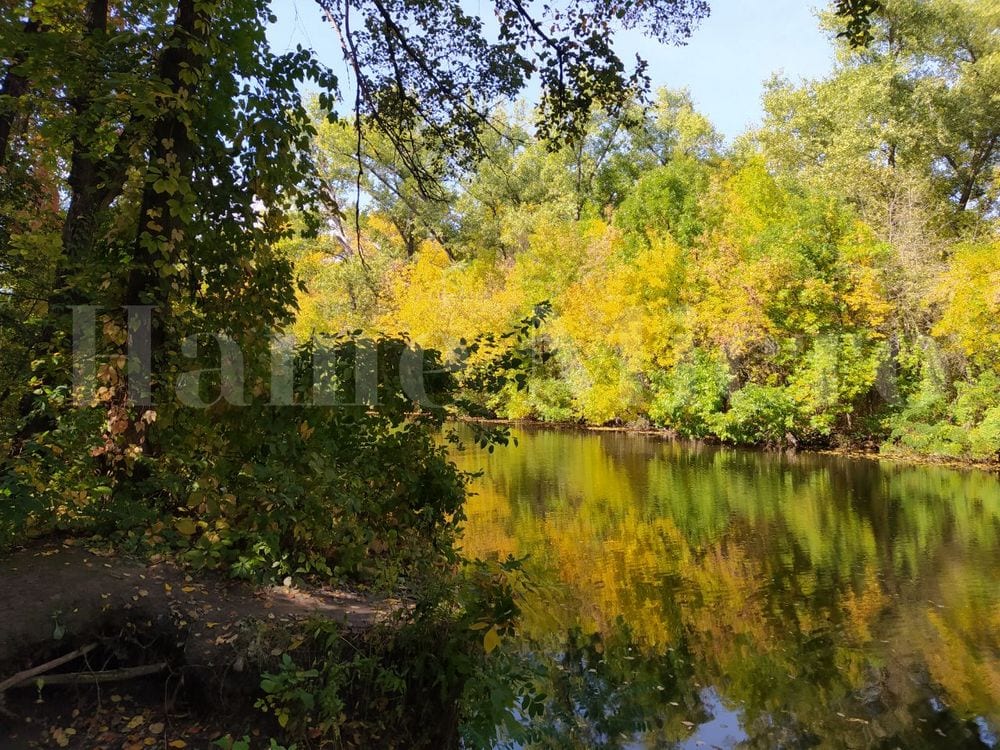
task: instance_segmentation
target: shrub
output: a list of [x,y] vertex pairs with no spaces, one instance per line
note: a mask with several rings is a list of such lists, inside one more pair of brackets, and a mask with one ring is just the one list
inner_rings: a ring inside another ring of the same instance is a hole
[[728,412],[717,416],[712,421],[713,431],[724,441],[737,443],[767,445],[779,445],[786,442],[787,436],[795,433],[798,414],[796,405],[784,387],[766,386],[750,383],[732,395]]
[[789,392],[793,394],[809,431],[826,438],[837,428],[844,429],[843,422],[853,414],[858,400],[870,391],[875,384],[884,349],[877,343],[853,334],[818,337],[789,381]]
[[974,458],[989,459],[995,459],[1000,458],[1000,407],[993,407],[986,411],[982,420],[977,427],[972,430],[969,435],[970,451]]
[[654,375],[652,389],[653,395],[648,414],[656,424],[671,428],[683,435],[693,437],[703,437],[710,434],[712,419],[723,410],[731,379],[731,375],[727,365],[702,350],[696,350],[692,356],[669,370]]
[[918,390],[911,397],[895,422],[890,441],[885,448],[890,451],[902,449],[933,455],[956,458],[993,459],[1000,453],[1000,376],[988,369],[975,379],[955,383],[955,397],[949,398],[944,387],[937,378],[925,375]]
[[557,377],[540,377],[530,376],[526,388],[519,391],[513,388],[505,389],[509,396],[505,409],[505,416],[510,419],[536,418],[548,422],[567,422],[575,420],[575,414],[572,391],[565,381]]
[[[302,348],[295,359],[294,405],[274,406],[263,393],[243,407],[220,402],[206,409],[186,408],[172,401],[140,413],[115,401],[117,389],[90,409],[67,409],[65,388],[48,392],[38,403],[59,414],[53,429],[40,433],[23,447],[16,484],[1,489],[19,495],[20,505],[46,507],[45,520],[53,526],[106,533],[137,543],[176,546],[194,566],[226,569],[238,576],[259,579],[311,574],[391,581],[395,578],[452,559],[451,539],[460,521],[465,481],[435,437],[445,416],[442,408],[417,410],[401,389],[400,360],[406,341],[386,339],[378,344],[377,406],[351,405],[363,399],[353,393],[356,344],[341,340],[325,351]],[[333,381],[344,386],[340,406],[306,406],[314,378],[313,362],[334,362]],[[453,382],[430,353],[427,370],[438,373],[425,383],[432,402],[448,402]],[[31,518],[25,518],[18,532],[23,533]]]

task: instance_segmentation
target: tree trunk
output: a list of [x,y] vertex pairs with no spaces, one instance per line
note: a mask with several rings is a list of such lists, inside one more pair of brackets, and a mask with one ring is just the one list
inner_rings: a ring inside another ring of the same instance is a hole
[[[10,97],[9,104],[0,114],[0,171],[5,167],[16,115],[16,106],[12,100],[18,99],[28,91],[29,80],[15,71],[27,60],[27,50],[21,49],[13,55],[10,67],[4,76],[3,82],[0,88],[0,97]],[[40,24],[32,19],[25,23],[23,33],[27,35],[37,33],[40,28]]]
[[164,115],[158,118],[152,129],[152,142],[141,206],[138,231],[134,242],[133,259],[127,282],[126,305],[150,304],[160,308],[154,320],[166,314],[170,288],[162,279],[157,261],[176,262],[176,244],[183,242],[185,227],[173,214],[169,205],[171,193],[157,192],[153,186],[152,172],[172,163],[178,164],[180,179],[185,179],[190,175],[194,145],[188,127],[173,108],[180,101],[192,101],[196,99],[195,83],[186,83],[181,79],[184,72],[200,72],[202,58],[192,50],[191,42],[204,33],[196,28],[206,29],[210,21],[202,11],[196,11],[194,0],[178,0],[173,40],[163,55],[160,65],[160,78],[168,82],[174,95]]

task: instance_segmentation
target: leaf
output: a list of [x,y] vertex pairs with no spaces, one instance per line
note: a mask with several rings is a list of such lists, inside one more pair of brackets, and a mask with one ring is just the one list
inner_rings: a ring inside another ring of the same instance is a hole
[[137,715],[132,718],[127,725],[127,730],[133,730],[145,723],[146,717],[142,715]]
[[174,525],[177,531],[182,534],[188,536],[192,535],[196,532],[197,527],[194,521],[190,519],[178,519]]
[[486,655],[491,653],[501,644],[501,638],[495,626],[489,629],[483,638],[483,645]]

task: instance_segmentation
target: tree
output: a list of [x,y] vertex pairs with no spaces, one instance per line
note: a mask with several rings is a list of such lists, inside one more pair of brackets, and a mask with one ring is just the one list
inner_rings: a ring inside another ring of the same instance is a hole
[[[13,358],[5,361],[0,385],[5,449],[2,492],[16,498],[14,508],[46,508],[47,518],[92,518],[101,512],[132,523],[145,512],[179,518],[175,531],[202,545],[203,559],[227,562],[253,548],[279,559],[289,548],[300,551],[317,565],[331,547],[309,541],[328,537],[306,527],[340,502],[330,476],[311,476],[313,444],[330,453],[350,443],[344,420],[359,419],[360,457],[401,445],[390,433],[411,417],[394,401],[382,415],[339,415],[313,428],[267,403],[268,333],[289,330],[297,301],[291,257],[308,258],[319,268],[351,247],[336,223],[339,208],[330,187],[345,188],[352,174],[341,164],[316,164],[315,126],[296,86],[305,77],[320,86],[319,110],[328,112],[339,91],[336,79],[303,48],[278,56],[268,46],[264,30],[271,17],[266,0],[15,0],[0,20],[0,266],[2,342]],[[643,68],[628,72],[611,47],[613,28],[643,28],[662,40],[682,39],[707,9],[701,0],[618,3],[579,2],[535,16],[521,0],[498,0],[494,6],[503,23],[498,39],[488,39],[481,20],[465,14],[458,3],[423,0],[349,0],[321,3],[340,31],[358,83],[354,121],[324,131],[344,151],[353,140],[367,188],[392,197],[398,210],[385,212],[409,250],[448,227],[427,179],[453,179],[454,167],[480,159],[489,108],[539,74],[545,91],[539,126],[555,143],[574,134],[596,105],[614,109],[643,87]],[[193,332],[221,333],[238,343],[246,364],[245,378],[217,401],[219,383],[206,377],[191,396],[212,406],[186,410],[171,397],[193,366],[218,369],[223,356],[217,345],[188,358]],[[74,409],[71,389],[71,305],[97,307],[99,385],[86,409]],[[278,457],[290,449],[317,485],[301,516],[259,517],[251,509],[303,501],[294,486],[271,482]],[[131,346],[141,341],[141,323],[126,322],[121,307],[152,309],[151,392],[131,392],[125,378]],[[429,433],[415,427],[408,444],[419,465],[457,483],[439,494],[441,509],[459,494],[457,479],[429,443]],[[233,506],[214,490],[226,486],[254,494],[246,466],[260,480],[255,504]],[[322,230],[329,243],[317,259],[292,240]],[[445,517],[432,512],[419,533],[437,534]],[[309,348],[298,353],[297,375],[308,377]],[[212,497],[189,506],[193,492],[207,486]],[[368,534],[378,524],[347,512]],[[352,315],[366,311],[369,299],[352,301]],[[400,470],[415,467],[400,453]],[[428,217],[416,225],[407,214]]]
[[[769,116],[760,137],[766,152],[781,169],[802,170],[864,205],[873,201],[882,203],[904,176],[920,174],[941,202],[953,209],[952,223],[960,230],[968,225],[971,217],[992,216],[997,209],[996,170],[1000,163],[1000,106],[996,99],[1000,53],[995,30],[1000,21],[1000,11],[991,0],[892,0],[878,5],[869,18],[869,43],[862,47],[842,43],[837,70],[830,79],[796,88],[775,80],[764,103]],[[839,28],[840,19],[827,17],[826,28]]]
[[480,153],[479,135],[497,103],[512,99],[534,75],[542,85],[537,125],[542,138],[557,143],[582,134],[592,110],[600,106],[615,114],[629,105],[635,92],[648,88],[644,62],[629,72],[612,47],[616,29],[638,29],[664,43],[683,40],[709,9],[703,0],[661,0],[657,2],[574,0],[559,6],[545,6],[537,16],[524,0],[496,0],[492,5],[500,28],[496,38],[488,38],[481,18],[468,15],[457,0],[435,3],[407,0],[317,0],[340,35],[342,47],[357,80],[355,113],[375,123],[417,174],[421,172],[411,135],[418,130],[439,146],[436,152],[462,163]]

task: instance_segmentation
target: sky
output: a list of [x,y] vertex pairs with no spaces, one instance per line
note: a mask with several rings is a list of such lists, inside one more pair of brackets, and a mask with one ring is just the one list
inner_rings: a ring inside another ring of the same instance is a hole
[[[794,81],[822,77],[833,67],[833,47],[826,35],[819,30],[816,16],[817,0],[709,0],[711,15],[696,28],[686,46],[676,47],[661,45],[636,33],[621,34],[617,47],[624,60],[633,59],[636,52],[647,60],[654,89],[660,86],[689,89],[696,105],[729,141],[761,121],[761,96],[764,83],[776,72]],[[275,52],[283,52],[300,44],[315,51],[320,61],[342,76],[345,71],[336,34],[324,21],[314,0],[272,0],[271,7],[278,20],[268,31]],[[466,10],[491,13],[491,3],[486,0],[466,0]]]

